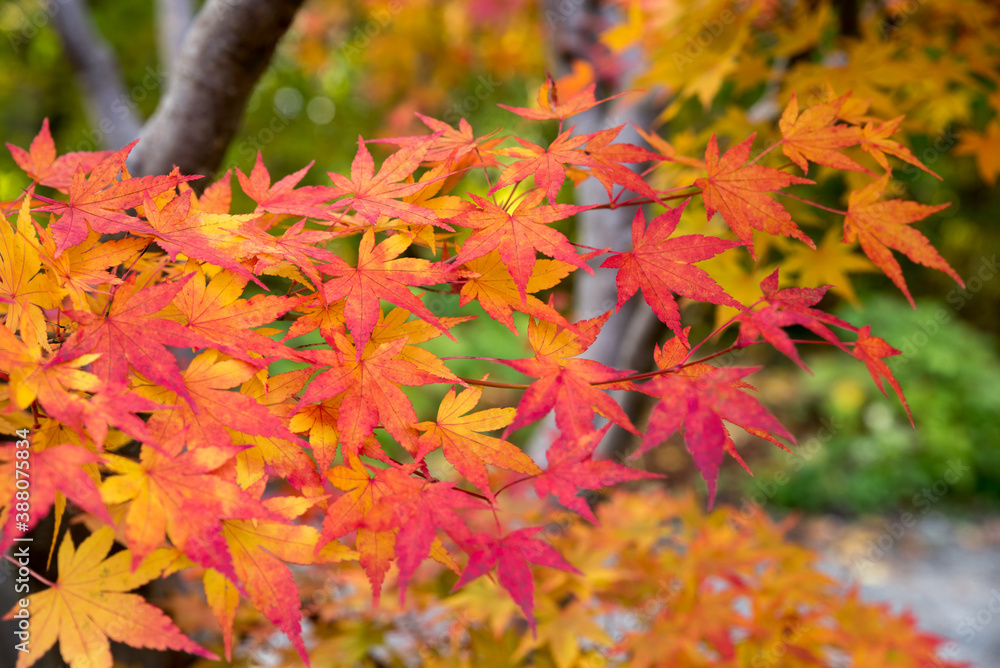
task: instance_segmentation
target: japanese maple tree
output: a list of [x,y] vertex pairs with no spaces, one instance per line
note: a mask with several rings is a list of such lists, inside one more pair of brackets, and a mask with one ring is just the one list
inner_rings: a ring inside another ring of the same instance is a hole
[[[681,159],[651,134],[649,148],[617,141],[621,128],[574,134],[573,117],[600,103],[592,85],[564,95],[549,77],[532,109],[509,107],[511,123],[540,123],[557,134],[547,146],[510,136],[479,136],[464,119],[458,129],[423,115],[431,134],[382,140],[399,147],[378,165],[361,137],[349,175],[329,173],[331,185],[297,187],[308,167],[274,182],[262,158],[237,181],[256,206],[252,213],[232,213],[229,173],[198,196],[189,185],[198,175],[131,176],[125,162],[131,150],[57,157],[47,121],[28,150],[10,147],[25,172],[23,196],[4,204],[0,226],[0,429],[16,441],[0,450],[0,551],[37,525],[50,505],[60,519],[72,501],[93,533],[81,543],[66,534],[58,548],[59,578],[53,582],[36,573],[28,609],[39,630],[17,668],[27,668],[57,643],[66,662],[111,668],[110,641],[218,658],[185,636],[163,613],[128,590],[178,570],[199,578],[231,659],[236,609],[244,599],[287,636],[303,661],[309,663],[299,588],[287,563],[363,571],[376,604],[393,568],[402,600],[427,560],[453,571],[455,589],[489,576],[506,591],[533,633],[537,631],[534,565],[574,578],[587,568],[545,540],[546,521],[525,525],[514,500],[525,488],[554,498],[592,523],[599,518],[577,491],[657,476],[593,455],[610,422],[632,432],[644,453],[679,433],[708,486],[707,506],[713,505],[719,468],[728,454],[742,463],[730,432],[735,425],[782,448],[794,447],[794,437],[760,401],[748,379],[760,368],[716,364],[726,352],[769,345],[804,367],[800,346],[831,345],[904,397],[884,359],[898,353],[889,343],[821,310],[828,286],[784,287],[778,270],[739,296],[726,291],[699,263],[720,256],[755,256],[774,235],[816,247],[783,204],[786,193],[808,203],[810,163],[860,172],[870,181],[849,194],[847,211],[817,205],[827,227],[868,255],[909,298],[896,252],[962,280],[913,225],[941,208],[882,197],[892,172],[884,152],[924,167],[890,140],[895,126],[867,113],[867,100],[844,93],[802,108],[794,97],[779,122],[782,139],[753,158],[754,135],[729,142],[712,135],[698,154]],[[458,342],[470,317],[434,313],[433,291],[457,293],[463,309],[473,302],[527,343],[523,358],[496,359],[481,345],[478,377],[461,377],[422,343],[442,336]],[[585,357],[609,315],[639,293],[673,335],[647,352],[653,371],[618,370]],[[600,314],[563,313],[544,295],[579,271],[613,274],[619,299]],[[575,244],[567,223],[580,211],[634,209],[631,248],[588,248]],[[508,439],[553,412],[557,431],[542,465]],[[700,173],[683,187],[665,189],[629,167],[642,162],[683,164]],[[716,330],[693,342],[684,307],[697,301],[729,309]],[[564,184],[597,179],[609,195],[604,204],[581,206],[557,202]],[[612,391],[651,396],[654,407],[645,425],[630,419]],[[420,416],[404,389],[436,385],[445,394],[435,412]],[[479,405],[486,387],[519,395],[509,406]],[[23,469],[34,493],[29,511],[14,480]],[[840,152],[868,141],[869,161],[864,166]],[[525,376],[523,383],[491,381],[488,374],[510,368]],[[733,657],[732,639],[714,628],[719,655]],[[459,177],[472,171],[484,175],[485,189]],[[717,232],[705,222],[718,214],[729,229]],[[794,339],[787,328],[803,327],[816,337]],[[647,661],[650,647],[627,648]],[[108,556],[115,539],[127,549]]]

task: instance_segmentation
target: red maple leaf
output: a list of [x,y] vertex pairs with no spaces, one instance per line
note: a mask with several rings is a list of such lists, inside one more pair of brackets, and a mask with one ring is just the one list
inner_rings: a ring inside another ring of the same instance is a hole
[[101,353],[93,363],[94,372],[106,386],[121,386],[126,384],[128,371],[131,367],[152,381],[190,401],[174,356],[163,346],[207,348],[211,343],[195,332],[174,321],[152,316],[172,301],[192,276],[187,275],[176,281],[154,284],[141,289],[136,289],[136,274],[131,274],[115,291],[106,316],[75,310],[63,312],[72,320],[79,323],[79,327],[64,344],[56,356],[57,361],[70,360],[89,353]]
[[508,157],[515,157],[520,159],[505,168],[489,193],[492,194],[500,189],[525,180],[528,176],[532,176],[535,184],[546,192],[550,204],[554,204],[566,177],[565,165],[579,164],[587,159],[586,155],[578,149],[588,140],[586,136],[571,136],[573,127],[557,136],[547,147],[542,147],[517,137],[514,138],[522,147],[501,149],[495,153]]
[[690,371],[686,368],[678,372],[657,376],[641,387],[642,391],[661,399],[653,409],[647,430],[636,456],[663,442],[676,431],[683,430],[686,445],[707,484],[710,508],[714,500],[718,472],[729,438],[723,419],[756,433],[777,434],[795,443],[794,437],[753,397],[742,390],[748,387],[741,379],[762,367],[729,367],[719,368],[696,364],[703,368]]
[[854,346],[854,356],[863,361],[876,384],[883,395],[887,396],[882,381],[884,377],[894,390],[904,406],[911,422],[911,427],[914,426],[913,417],[901,388],[883,359],[901,353],[879,337],[875,337],[870,334],[871,327],[867,325],[858,330],[859,339]]
[[575,511],[593,523],[598,523],[587,501],[576,494],[585,489],[596,490],[625,481],[664,477],[658,474],[632,469],[611,460],[593,460],[593,451],[610,428],[611,422],[599,430],[573,438],[561,436],[550,447],[546,453],[548,465],[542,473],[534,478],[534,486],[539,498],[551,493],[565,506]]
[[811,307],[820,301],[831,286],[824,286],[817,288],[794,288],[778,289],[778,268],[762,281],[760,286],[768,305],[756,310],[745,311],[738,317],[741,324],[737,344],[741,346],[751,345],[760,336],[807,371],[809,370],[799,356],[794,344],[783,328],[793,325],[800,325],[840,348],[845,352],[849,352],[837,336],[825,324],[829,324],[853,331],[857,329],[840,318]]
[[353,267],[339,258],[321,268],[323,272],[336,277],[323,285],[327,304],[345,299],[344,318],[354,338],[359,360],[377,322],[380,311],[380,300],[385,299],[407,310],[437,327],[454,341],[454,337],[446,328],[407,287],[412,286],[429,285],[446,281],[446,275],[450,269],[420,258],[396,258],[412,244],[412,239],[403,234],[393,235],[375,246],[374,231],[370,229],[365,232],[359,246],[357,267]]
[[433,209],[401,201],[401,198],[419,191],[427,186],[426,182],[406,182],[407,178],[417,169],[437,135],[436,134],[404,147],[387,158],[376,175],[374,168],[374,162],[362,137],[358,138],[358,151],[352,163],[350,179],[336,173],[328,172],[329,177],[336,187],[332,188],[329,198],[344,197],[333,204],[333,209],[345,211],[352,208],[374,226],[381,215],[396,218],[415,225],[434,225],[453,231],[451,227],[440,219]]
[[133,230],[149,230],[148,225],[134,216],[124,213],[128,209],[140,206],[146,196],[153,197],[189,180],[200,178],[200,176],[181,176],[175,173],[165,176],[151,176],[116,179],[125,167],[125,162],[131,150],[137,144],[137,140],[120,150],[106,157],[94,167],[89,179],[85,178],[83,169],[79,167],[74,174],[69,190],[69,202],[63,202],[46,198],[35,194],[35,198],[48,203],[35,211],[56,213],[60,216],[50,228],[56,243],[56,258],[68,247],[78,245],[87,238],[88,228],[101,233],[115,233]]
[[410,401],[401,389],[401,385],[417,386],[449,380],[423,370],[408,360],[396,358],[409,341],[404,337],[382,344],[361,355],[356,354],[354,346],[342,335],[334,333],[333,340],[327,339],[333,350],[303,351],[301,355],[318,366],[328,368],[311,381],[296,408],[297,413],[305,405],[344,393],[340,405],[336,428],[344,446],[351,454],[360,452],[364,441],[379,423],[412,454],[417,452],[416,432],[412,426],[419,421]]
[[[596,318],[575,323],[576,332],[551,323],[529,318],[528,337],[535,354],[534,358],[500,361],[524,374],[538,378],[523,394],[514,420],[505,430],[503,439],[515,430],[541,419],[554,408],[556,413],[556,424],[566,438],[577,438],[593,431],[593,416],[595,412],[633,433],[638,432],[622,409],[604,390],[613,388],[612,382],[632,372],[613,369],[593,360],[571,358],[585,351],[594,341],[600,328],[610,315],[609,311]],[[609,386],[604,388],[595,387],[592,383],[605,383]]]
[[66,444],[51,446],[43,450],[31,450],[30,469],[16,465],[27,460],[16,457],[17,448],[12,444],[0,446],[0,472],[3,476],[0,486],[0,518],[3,522],[3,531],[0,540],[0,555],[10,547],[17,532],[17,527],[22,518],[15,518],[16,506],[17,480],[29,480],[31,493],[30,509],[24,522],[29,527],[20,532],[25,533],[45,518],[56,499],[58,492],[107,524],[113,523],[95,483],[82,467],[88,464],[92,465],[99,460],[97,455],[76,445]]
[[469,194],[479,207],[449,219],[457,224],[477,230],[463,244],[455,262],[461,264],[484,256],[496,249],[510,272],[518,289],[522,305],[526,304],[527,286],[532,274],[538,252],[594,273],[563,234],[549,227],[549,223],[562,220],[592,207],[562,204],[540,205],[545,193],[539,188],[528,193],[508,211],[489,200]]
[[737,242],[701,235],[688,235],[671,238],[689,199],[680,205],[654,218],[647,227],[642,209],[638,209],[632,223],[633,251],[626,253],[617,253],[606,259],[600,267],[619,268],[616,279],[618,294],[616,313],[641,287],[644,298],[662,322],[668,325],[677,336],[684,337],[678,308],[673,293],[699,301],[704,301],[739,308],[743,306],[730,296],[702,269],[695,267],[693,263],[713,257],[726,250],[741,245]]
[[271,295],[256,295],[249,299],[240,298],[247,283],[246,277],[222,270],[207,285],[204,274],[196,271],[172,301],[186,319],[187,328],[209,341],[219,350],[233,357],[262,367],[278,358],[295,359],[295,351],[252,329],[273,322],[300,303],[302,299]]
[[392,493],[383,494],[371,511],[365,515],[363,526],[376,531],[387,531],[398,530],[395,542],[395,556],[399,570],[399,584],[401,603],[405,601],[406,588],[415,570],[429,554],[439,528],[460,546],[467,545],[473,536],[465,523],[455,511],[459,509],[483,509],[487,507],[483,502],[456,489],[453,483],[421,481],[410,476],[410,470],[387,469],[380,476]]
[[80,170],[85,174],[90,173],[96,165],[110,155],[112,151],[78,152],[68,153],[58,157],[50,131],[48,118],[45,118],[40,131],[31,144],[28,151],[8,143],[6,145],[15,161],[27,175],[39,184],[64,191],[71,183],[75,173]]
[[656,193],[639,174],[622,163],[642,163],[662,160],[661,156],[635,145],[627,143],[611,143],[618,136],[624,125],[587,135],[587,145],[584,151],[586,158],[580,164],[589,167],[592,175],[603,184],[610,199],[614,184],[618,184],[633,192],[641,194],[654,200],[658,199]]
[[232,249],[224,246],[232,241],[238,232],[245,231],[249,236],[256,233],[244,224],[255,216],[232,216],[228,214],[213,214],[193,208],[194,192],[187,191],[169,200],[161,209],[149,195],[143,197],[143,211],[149,226],[130,231],[137,236],[152,238],[167,254],[172,262],[179,253],[228,269],[253,281],[263,289],[268,289],[248,268],[235,257]]
[[308,186],[294,189],[316,161],[313,161],[301,169],[281,179],[272,185],[270,175],[263,162],[261,153],[258,151],[256,162],[249,177],[237,168],[236,173],[242,189],[257,205],[256,211],[324,219],[329,219],[328,206],[322,204],[335,196],[331,188],[324,186]]
[[560,103],[557,86],[549,73],[546,80],[540,88],[537,99],[539,109],[534,109],[515,107],[502,104],[496,105],[529,120],[542,120],[555,119],[564,120],[569,117],[583,112],[603,103],[625,95],[632,91],[625,92],[614,95],[599,101],[595,99],[596,84],[592,83]]
[[[474,152],[486,159],[487,164],[493,163],[490,149],[501,141],[500,139],[490,139],[499,132],[499,128],[485,135],[476,138],[468,121],[464,118],[459,119],[459,126],[457,130],[447,123],[421,114],[415,114],[433,133],[433,140],[423,157],[424,163],[434,163],[451,158],[457,162],[467,155]],[[390,143],[400,146],[409,146],[425,141],[427,137],[397,137],[368,140],[368,142]]]
[[548,543],[535,537],[545,527],[529,527],[513,531],[498,539],[487,534],[475,534],[471,541],[475,546],[462,576],[454,586],[453,591],[486,573],[496,566],[500,585],[509,592],[524,614],[534,634],[536,630],[533,612],[534,602],[534,582],[529,563],[583,575],[580,571],[570,564]]
[[794,237],[815,248],[812,240],[800,230],[786,210],[769,195],[789,185],[815,183],[811,180],[791,175],[776,169],[755,164],[747,164],[755,134],[728,150],[720,159],[716,138],[714,133],[710,140],[705,154],[707,178],[699,178],[694,183],[695,187],[701,188],[708,218],[719,212],[756,260],[753,244],[752,230],[757,229],[773,234]]

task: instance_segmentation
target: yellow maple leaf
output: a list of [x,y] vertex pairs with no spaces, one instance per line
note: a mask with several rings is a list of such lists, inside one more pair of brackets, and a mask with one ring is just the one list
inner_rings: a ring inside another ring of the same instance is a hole
[[[114,541],[114,529],[104,526],[76,547],[68,534],[61,543],[58,559],[59,579],[48,589],[31,595],[28,609],[32,631],[30,652],[19,654],[17,668],[27,668],[37,662],[58,640],[62,657],[72,668],[113,668],[109,639],[133,646],[160,650],[174,649],[217,661],[218,657],[187,638],[161,610],[147,603],[141,595],[125,593],[158,577],[173,559],[170,549],[153,552],[134,572],[129,568],[133,556],[127,549],[105,559]],[[4,617],[12,619],[17,606]]]

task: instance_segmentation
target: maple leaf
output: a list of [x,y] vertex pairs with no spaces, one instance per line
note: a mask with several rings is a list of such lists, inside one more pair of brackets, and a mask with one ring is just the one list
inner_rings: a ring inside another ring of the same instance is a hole
[[[273,474],[287,479],[291,485],[307,496],[313,497],[323,495],[323,484],[312,460],[302,447],[301,441],[291,441],[278,437],[249,434],[238,434],[237,442],[249,443],[251,447],[239,453],[236,458],[236,481],[244,490]],[[289,401],[294,395],[302,390],[312,373],[310,369],[298,369],[268,377],[266,369],[247,380],[241,388],[241,393],[257,401],[285,424],[294,407]]]
[[747,386],[741,379],[762,367],[708,367],[689,372],[685,368],[676,373],[659,375],[640,387],[645,392],[661,399],[653,409],[640,449],[633,456],[640,454],[663,442],[676,431],[683,430],[686,445],[707,484],[710,509],[714,501],[718,470],[730,439],[723,423],[723,419],[755,433],[776,434],[794,442],[794,437],[752,396],[741,390]]
[[[291,524],[284,521],[223,520],[223,534],[233,556],[236,574],[245,587],[250,599],[257,608],[289,638],[305,664],[310,665],[308,654],[301,635],[300,593],[286,562],[300,564],[327,563],[355,557],[354,552],[334,542],[321,551],[315,550],[320,532],[312,526]],[[227,657],[231,655],[232,628],[225,628]],[[281,497],[275,497],[264,502],[271,509]],[[284,514],[284,520],[291,520],[297,515],[297,511]]]
[[78,152],[68,153],[58,157],[49,126],[49,121],[46,117],[38,134],[32,141],[28,151],[8,143],[6,145],[16,163],[31,178],[39,184],[62,190],[68,188],[76,171],[90,173],[96,165],[110,155],[112,151]]
[[515,137],[522,148],[499,149],[496,153],[508,157],[521,158],[505,168],[488,194],[493,194],[498,190],[524,180],[529,176],[533,176],[535,185],[546,192],[550,204],[554,204],[566,177],[566,171],[563,165],[578,164],[586,160],[587,156],[577,149],[587,141],[587,136],[570,136],[574,128],[570,128],[556,137],[546,148]]
[[41,260],[38,251],[38,244],[29,211],[32,191],[30,187],[22,202],[17,219],[16,229],[1,212],[0,215],[0,298],[8,304],[4,321],[5,328],[12,333],[20,330],[22,338],[33,347],[49,349],[45,320],[42,309],[57,306],[59,293],[49,293],[46,274],[40,274]]
[[126,390],[122,387],[104,388],[95,390],[84,408],[83,422],[95,445],[100,449],[107,436],[109,428],[115,427],[135,439],[144,442],[153,442],[154,440],[147,430],[145,422],[134,413],[151,412],[165,407]]
[[441,529],[460,546],[466,545],[473,536],[455,510],[460,509],[485,509],[482,502],[456,489],[454,483],[438,482],[422,482],[410,476],[410,471],[391,468],[380,472],[387,488],[370,512],[365,515],[363,525],[376,531],[398,530],[395,542],[395,556],[399,570],[400,603],[405,602],[405,594],[409,581],[417,567],[431,552],[437,529]]
[[350,179],[329,171],[328,176],[335,185],[330,194],[330,199],[347,195],[333,204],[334,209],[344,210],[353,209],[374,226],[381,215],[396,218],[411,224],[438,226],[453,232],[450,226],[439,218],[432,209],[400,201],[400,198],[418,191],[425,187],[425,183],[406,183],[405,179],[417,169],[437,135],[436,134],[404,147],[385,160],[377,175],[374,171],[374,163],[362,137],[358,138],[358,151],[352,163]]
[[37,400],[48,414],[78,430],[82,425],[85,402],[70,391],[93,392],[103,385],[96,376],[82,369],[99,357],[95,354],[86,354],[75,357],[68,355],[63,356],[61,349],[56,357],[43,358],[38,346],[29,346],[5,328],[0,327],[0,369],[6,372],[9,378],[8,387],[12,405],[23,410]]
[[[30,455],[30,469],[16,464],[25,460],[16,457],[17,448],[13,445],[0,445],[0,459],[3,463],[0,467],[3,477],[0,483],[0,519],[3,523],[3,532],[0,538],[0,553],[5,553],[12,544],[16,533],[26,533],[48,514],[58,494],[62,494],[82,508],[108,524],[113,522],[103,503],[94,480],[84,471],[84,466],[98,461],[97,455],[77,446],[62,444],[41,450],[33,449]],[[22,479],[29,481],[31,492],[30,510],[24,523],[28,529],[16,530],[21,518],[15,523],[16,496],[18,489],[16,482]]]
[[105,270],[121,264],[129,264],[128,260],[136,258],[147,246],[143,239],[129,237],[101,242],[99,233],[91,232],[85,242],[68,249],[58,257],[55,256],[55,242],[46,228],[38,228],[41,245],[45,252],[40,257],[46,268],[45,284],[50,295],[68,294],[74,309],[90,310],[86,294],[94,292],[99,285],[119,285],[123,280]]
[[[481,157],[485,157],[492,162],[489,157],[491,148],[501,141],[501,139],[490,139],[499,132],[499,128],[478,138],[475,137],[471,126],[465,118],[460,118],[458,130],[447,123],[419,113],[414,113],[433,133],[433,140],[423,157],[424,162],[437,162],[450,158],[457,162],[466,155],[474,152]],[[394,137],[369,140],[369,142],[390,143],[400,146],[418,145],[428,137]]]
[[592,432],[594,411],[630,432],[639,434],[626,414],[611,397],[592,383],[610,383],[632,372],[613,369],[593,360],[571,358],[585,351],[594,341],[602,325],[612,315],[610,310],[600,316],[575,323],[576,331],[569,330],[550,323],[529,318],[528,337],[535,354],[534,358],[500,361],[524,374],[538,378],[524,393],[518,406],[515,419],[505,430],[503,438],[513,431],[541,419],[554,408],[557,426],[567,438],[574,438]]
[[407,287],[445,282],[449,269],[420,258],[398,258],[413,243],[406,235],[398,234],[391,236],[375,246],[374,231],[370,229],[365,232],[359,245],[357,266],[353,267],[339,258],[335,262],[321,266],[322,272],[337,277],[324,284],[324,292],[327,303],[345,299],[344,318],[355,340],[358,361],[373,332],[380,312],[380,299],[384,299],[404,308],[437,327],[454,341],[454,336]]
[[609,422],[602,429],[570,439],[562,435],[546,450],[547,468],[533,480],[536,492],[541,498],[551,493],[565,506],[585,517],[594,524],[598,523],[587,501],[576,494],[585,489],[596,490],[625,481],[664,477],[658,474],[632,469],[610,460],[593,460],[593,451],[611,427]]
[[397,358],[409,340],[404,337],[382,344],[357,356],[354,348],[345,337],[336,333],[333,338],[327,340],[333,350],[303,351],[302,356],[321,367],[329,367],[311,381],[295,409],[299,413],[306,405],[344,393],[339,408],[337,431],[348,452],[359,453],[364,441],[379,423],[412,454],[417,451],[415,433],[411,426],[417,422],[417,416],[408,397],[400,390],[401,385],[418,386],[446,380],[419,368],[410,361]]
[[882,377],[886,380],[896,393],[907,412],[911,423],[911,427],[915,428],[912,415],[900,385],[883,359],[901,353],[879,337],[871,336],[871,328],[869,324],[858,330],[858,339],[854,346],[853,355],[863,361],[876,384],[883,395],[887,396],[886,392],[882,383]]
[[[154,553],[137,568],[130,571],[131,553],[127,550],[106,557],[114,542],[114,530],[104,526],[87,538],[77,548],[68,534],[62,539],[58,555],[59,578],[49,589],[32,593],[28,608],[32,622],[31,652],[19,655],[17,668],[28,668],[40,659],[58,640],[62,657],[72,668],[112,668],[113,662],[109,640],[152,649],[174,649],[215,661],[219,658],[187,638],[162,611],[146,602],[142,596],[126,592],[159,577],[172,558],[167,550]],[[4,617],[11,620],[13,609]]]
[[844,224],[844,242],[849,244],[859,239],[863,251],[900,289],[915,309],[915,304],[903,277],[901,268],[889,249],[900,251],[914,262],[942,271],[964,288],[963,280],[938,253],[923,234],[909,225],[949,206],[949,203],[934,206],[896,199],[880,201],[889,181],[889,175],[885,174],[862,189],[850,193],[848,211]]
[[414,427],[425,432],[418,442],[419,448],[417,458],[422,460],[430,451],[442,446],[445,458],[467,479],[483,492],[492,502],[496,502],[490,487],[485,463],[529,475],[535,475],[542,472],[531,458],[513,444],[498,438],[487,436],[479,432],[491,431],[505,427],[513,421],[516,411],[512,408],[493,408],[473,413],[468,413],[479,401],[483,391],[482,387],[472,387],[456,395],[454,388],[450,389],[438,408],[437,420],[418,423]]
[[463,264],[484,256],[497,249],[501,258],[508,267],[524,306],[527,299],[527,285],[532,275],[536,259],[536,251],[593,273],[563,234],[547,225],[593,207],[562,204],[539,205],[545,193],[539,188],[527,194],[508,211],[486,199],[470,194],[478,207],[448,220],[476,230],[463,244],[455,262]]
[[36,195],[35,198],[48,203],[34,210],[59,214],[59,219],[49,227],[56,242],[56,258],[68,248],[84,241],[88,235],[88,227],[98,233],[115,233],[136,230],[148,230],[148,225],[123,211],[141,205],[147,196],[152,197],[171,189],[183,182],[202,177],[198,176],[181,176],[175,173],[168,176],[151,176],[123,178],[119,182],[115,179],[124,168],[126,159],[138,140],[106,157],[94,167],[89,179],[85,178],[83,170],[77,168],[68,192],[69,202],[61,202]]
[[466,263],[465,268],[472,274],[461,286],[459,306],[463,306],[475,299],[491,317],[504,325],[514,334],[519,335],[512,316],[514,309],[538,318],[571,329],[572,327],[559,312],[530,293],[552,288],[576,268],[572,265],[556,260],[536,260],[525,288],[526,299],[522,302],[516,285],[498,251],[494,250],[488,254]]
[[581,164],[590,167],[592,175],[599,180],[606,189],[610,199],[614,184],[618,184],[633,192],[658,200],[656,193],[641,176],[631,169],[625,167],[623,163],[634,163],[657,162],[661,159],[660,155],[629,143],[612,143],[625,124],[587,135],[587,145],[584,151],[586,157]]
[[794,237],[815,248],[813,242],[797,227],[786,210],[768,194],[794,184],[815,183],[808,179],[794,176],[773,168],[747,163],[756,132],[747,139],[727,151],[720,159],[715,134],[711,137],[705,154],[707,178],[699,178],[694,183],[695,187],[701,188],[708,219],[718,211],[750,252],[752,257],[756,259],[753,243],[752,230],[757,229],[773,234]]
[[197,355],[182,373],[182,389],[190,402],[177,403],[177,393],[157,386],[137,385],[136,392],[149,399],[167,405],[174,405],[172,409],[155,411],[147,423],[155,447],[165,454],[177,455],[185,446],[189,449],[207,446],[228,446],[232,441],[230,430],[246,434],[284,439],[302,446],[308,445],[289,431],[285,422],[251,397],[241,393],[226,390],[244,383],[260,370],[252,364],[234,359],[221,359],[218,350],[210,349]]
[[248,300],[241,298],[247,283],[247,278],[225,270],[215,275],[206,285],[204,272],[194,272],[194,277],[188,281],[173,299],[173,303],[184,316],[187,328],[212,344],[219,350],[233,357],[262,367],[276,358],[295,358],[295,352],[252,328],[272,323],[299,303],[301,299],[270,295],[256,295]]
[[65,361],[87,354],[101,354],[93,363],[94,373],[108,386],[125,385],[129,367],[141,373],[150,380],[176,393],[187,400],[191,400],[184,385],[174,357],[164,346],[189,347],[211,346],[210,342],[194,331],[175,322],[152,316],[174,299],[191,277],[187,275],[176,281],[153,284],[141,289],[136,289],[136,275],[132,274],[116,289],[105,316],[74,310],[63,312],[80,325],[59,351],[55,360]]
[[222,535],[220,521],[224,519],[267,519],[272,515],[260,502],[234,483],[213,472],[228,463],[244,446],[205,446],[169,457],[146,445],[142,448],[139,462],[109,453],[103,455],[106,464],[115,474],[103,482],[100,495],[106,503],[130,503],[123,520],[125,538],[132,552],[134,566],[161,545],[167,535],[176,547],[196,562],[208,568],[213,568],[238,583],[231,557]]
[[529,564],[535,564],[582,575],[580,571],[570,564],[549,544],[535,537],[545,527],[530,527],[513,531],[500,538],[484,534],[475,534],[471,540],[474,546],[468,564],[451,591],[456,590],[486,573],[496,566],[500,585],[509,592],[524,614],[535,635],[536,631],[534,613],[534,581]]
[[964,130],[959,133],[960,142],[956,148],[956,155],[974,155],[981,179],[991,187],[996,183],[997,176],[1000,172],[1000,121],[994,119],[988,123],[983,134],[970,130]]
[[745,311],[738,317],[741,323],[737,346],[751,345],[759,336],[763,338],[805,370],[810,371],[801,360],[793,343],[783,328],[792,325],[801,325],[844,351],[849,352],[840,339],[825,324],[830,324],[856,332],[855,327],[837,317],[811,307],[820,301],[830,287],[778,289],[778,268],[760,282],[761,290],[768,305],[756,310]]
[[256,161],[249,177],[237,168],[237,177],[244,192],[257,204],[256,211],[324,219],[329,219],[328,206],[322,205],[326,201],[333,198],[333,190],[325,186],[308,186],[294,189],[316,161],[312,161],[301,169],[284,177],[272,185],[270,175],[264,164],[259,150]]
[[[179,252],[189,257],[205,261],[247,277],[266,290],[266,286],[244,266],[224,244],[230,243],[244,233],[252,233],[246,226],[256,215],[233,216],[228,214],[217,214],[193,209],[194,195],[190,190],[171,199],[160,209],[150,196],[143,197],[143,211],[149,225],[147,229],[131,231],[136,235],[152,237],[159,246],[167,253],[170,260],[174,260]],[[257,250],[268,250],[275,245],[271,240],[267,245]]]
[[938,179],[942,180],[940,176],[928,168],[907,148],[889,137],[897,131],[900,124],[905,117],[901,115],[892,120],[881,122],[877,126],[872,122],[866,123],[862,130],[862,137],[860,143],[862,150],[871,154],[878,164],[888,172],[892,172],[884,154],[888,153],[930,174]]
[[538,109],[515,107],[502,104],[496,105],[529,120],[542,120],[557,119],[561,121],[571,116],[584,112],[598,105],[635,91],[630,91],[617,94],[599,101],[595,99],[596,84],[592,83],[560,103],[556,82],[547,74],[546,81],[540,86],[537,98]]
[[836,150],[856,145],[862,141],[861,128],[835,124],[840,110],[849,94],[835,100],[811,106],[800,114],[796,95],[794,91],[791,98],[778,124],[782,134],[782,149],[786,156],[802,169],[804,173],[808,173],[808,161],[838,169],[867,172],[865,168]]
[[330,505],[324,518],[320,537],[316,550],[330,541],[346,534],[353,529],[357,529],[356,548],[360,556],[359,560],[371,584],[373,595],[373,605],[378,606],[382,583],[394,556],[395,532],[390,530],[378,531],[362,525],[365,516],[382,496],[393,492],[381,472],[373,478],[356,455],[350,451],[345,454],[347,465],[333,467],[326,474],[333,486],[346,492]]
[[678,306],[674,298],[673,293],[699,301],[704,301],[739,308],[743,306],[730,296],[703,270],[695,267],[693,263],[713,257],[726,250],[741,245],[737,242],[700,235],[688,235],[671,238],[689,200],[685,200],[682,204],[654,218],[647,227],[642,209],[638,208],[632,223],[633,250],[627,253],[617,253],[604,260],[600,267],[618,268],[616,279],[618,297],[615,309],[616,313],[641,287],[644,298],[659,318],[678,336],[683,336]]
[[312,282],[317,288],[322,280],[313,260],[319,260],[326,263],[335,262],[336,255],[322,247],[316,246],[317,242],[325,241],[333,237],[335,233],[305,229],[305,220],[301,220],[288,227],[280,237],[271,237],[267,240],[273,244],[273,248],[257,253],[255,271],[260,274],[278,262],[289,262],[302,271]]
[[[463,383],[440,359],[428,350],[416,345],[437,338],[442,332],[430,323],[417,319],[409,319],[410,312],[401,308],[395,308],[385,314],[380,313],[379,321],[373,334],[367,345],[371,350],[384,343],[389,343],[401,337],[406,337],[407,343],[398,355],[398,359],[410,362],[417,369],[438,377],[459,383]],[[448,330],[458,324],[472,320],[477,316],[441,317],[441,322]]]

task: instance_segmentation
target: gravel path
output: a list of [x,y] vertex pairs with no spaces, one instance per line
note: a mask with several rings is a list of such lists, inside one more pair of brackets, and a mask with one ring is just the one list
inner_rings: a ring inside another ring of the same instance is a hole
[[822,554],[824,570],[845,581],[860,582],[865,600],[890,603],[895,610],[909,609],[917,616],[921,628],[951,639],[943,654],[947,658],[968,661],[976,668],[1000,668],[1000,517],[987,517],[976,520],[955,520],[933,512],[919,518],[882,518],[851,522],[830,518],[815,518],[803,521],[794,536]]

